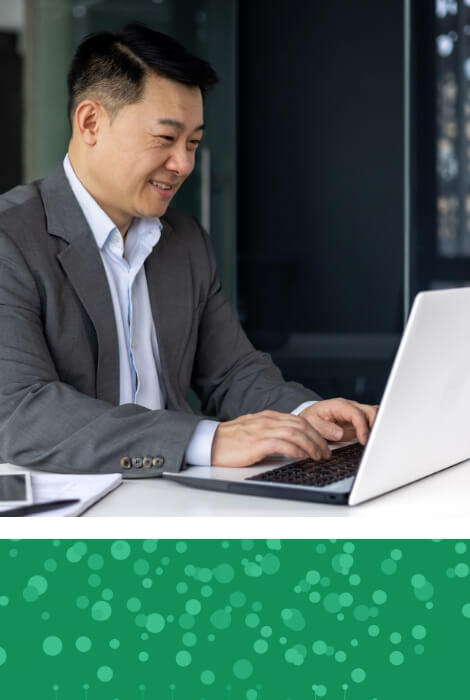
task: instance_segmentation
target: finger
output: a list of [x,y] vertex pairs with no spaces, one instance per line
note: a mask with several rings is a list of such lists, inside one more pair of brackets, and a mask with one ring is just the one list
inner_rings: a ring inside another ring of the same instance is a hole
[[319,416],[314,416],[314,427],[326,440],[336,442],[334,441],[339,441],[343,438],[344,434],[344,429],[333,420],[328,420],[324,419]]
[[314,460],[327,459],[331,456],[330,451],[326,442],[320,434],[315,431],[312,437],[305,432],[291,427],[283,427],[276,429],[272,435],[272,439],[276,440],[281,439],[294,445],[303,451]]

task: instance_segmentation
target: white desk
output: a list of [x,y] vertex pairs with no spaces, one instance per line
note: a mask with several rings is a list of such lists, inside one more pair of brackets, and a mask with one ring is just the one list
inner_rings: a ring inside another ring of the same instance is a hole
[[[408,518],[465,518],[470,516],[470,459],[463,463],[360,505],[352,507],[319,504],[299,501],[233,494],[195,489],[163,479],[148,479],[126,480],[113,492],[89,509],[84,515],[88,517],[99,516],[176,516],[181,517],[206,516],[244,516],[248,517],[309,516],[359,518],[363,517],[395,519]],[[2,464],[0,471],[14,471],[20,468]]]

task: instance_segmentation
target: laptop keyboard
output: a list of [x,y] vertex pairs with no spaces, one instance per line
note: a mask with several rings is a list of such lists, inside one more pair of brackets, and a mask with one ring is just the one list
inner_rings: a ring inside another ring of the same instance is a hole
[[254,476],[247,477],[248,480],[271,482],[294,485],[323,487],[356,474],[364,448],[359,442],[333,450],[331,458],[327,460],[314,461],[309,458],[282,466]]

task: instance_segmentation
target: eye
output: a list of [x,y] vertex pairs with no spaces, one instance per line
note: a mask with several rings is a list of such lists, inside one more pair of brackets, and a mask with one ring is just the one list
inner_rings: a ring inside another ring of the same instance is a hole
[[201,142],[200,140],[196,139],[195,140],[191,140],[189,143],[189,149],[193,151],[196,151]]

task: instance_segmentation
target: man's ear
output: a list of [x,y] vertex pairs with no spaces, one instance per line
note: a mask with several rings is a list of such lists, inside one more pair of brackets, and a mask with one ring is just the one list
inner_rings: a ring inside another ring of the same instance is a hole
[[81,102],[76,108],[73,121],[74,125],[74,130],[82,141],[89,146],[95,146],[97,139],[102,120],[107,119],[107,115],[102,105],[94,100],[88,99]]

